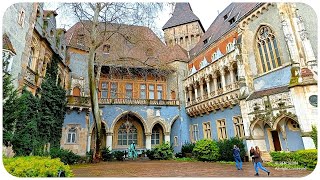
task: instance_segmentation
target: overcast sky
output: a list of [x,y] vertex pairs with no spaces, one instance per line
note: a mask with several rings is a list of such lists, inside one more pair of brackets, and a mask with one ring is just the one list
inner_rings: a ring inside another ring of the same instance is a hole
[[[205,30],[207,30],[218,14],[218,12],[220,12],[232,2],[227,0],[217,2],[212,0],[208,1],[205,2],[207,3],[200,3],[199,0],[191,0],[187,2],[189,2],[193,11],[195,14],[200,20]],[[159,13],[158,18],[154,21],[156,21],[157,29],[157,34],[162,33],[162,28],[164,24],[168,21],[171,16],[172,11],[173,9],[169,6],[164,6],[164,7],[163,11]],[[67,30],[74,24],[74,20],[66,18],[66,16],[62,15],[63,13],[58,11],[57,22],[57,26],[60,28],[64,28]],[[58,3],[50,2],[46,2],[45,5],[45,9],[49,9],[52,10],[56,9],[59,5]]]

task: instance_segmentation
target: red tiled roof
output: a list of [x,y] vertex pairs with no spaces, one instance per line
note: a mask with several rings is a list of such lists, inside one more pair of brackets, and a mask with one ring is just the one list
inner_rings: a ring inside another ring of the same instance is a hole
[[8,50],[15,54],[16,54],[16,52],[8,36],[6,35],[8,34],[3,34],[3,45],[2,43],[3,49],[4,49]]
[[201,23],[199,18],[194,14],[189,3],[176,3],[175,6],[175,8],[171,18],[169,19],[163,27],[162,30],[168,29],[169,28],[193,22],[198,21],[204,33],[204,31],[205,31]]
[[247,99],[248,100],[250,100],[258,98],[265,96],[272,95],[272,94],[276,94],[284,92],[288,92],[289,90],[288,86],[282,86],[280,87],[275,87],[270,89],[260,90],[262,91],[257,91],[251,94]]
[[[259,5],[261,3],[232,3],[224,9],[216,18],[205,33],[201,38],[194,48],[190,50],[190,56],[193,56],[199,53],[204,47],[204,40],[208,39],[208,40],[207,44],[211,44],[216,41],[220,38],[226,33],[237,26],[237,21],[247,13]],[[235,18],[235,23],[234,23],[230,25],[229,21],[233,18]],[[224,17],[227,15],[227,16],[226,20]]]

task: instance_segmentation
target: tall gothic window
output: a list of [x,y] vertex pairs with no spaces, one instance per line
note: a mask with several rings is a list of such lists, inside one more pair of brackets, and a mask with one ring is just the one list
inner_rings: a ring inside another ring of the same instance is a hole
[[257,37],[256,38],[258,51],[259,53],[259,58],[261,63],[261,67],[263,72],[267,72],[282,65],[276,38],[273,31],[272,31],[270,27],[266,26],[261,26],[258,31]]
[[121,125],[118,131],[118,145],[130,145],[133,141],[136,145],[137,143],[137,130],[135,126],[129,121],[127,121]]

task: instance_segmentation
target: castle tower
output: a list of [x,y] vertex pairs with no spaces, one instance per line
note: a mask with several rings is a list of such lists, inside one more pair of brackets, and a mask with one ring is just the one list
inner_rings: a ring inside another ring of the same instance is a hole
[[198,42],[205,31],[201,23],[199,18],[194,14],[189,3],[176,3],[172,16],[166,23],[163,27],[162,30],[164,31],[165,43],[169,46],[173,46],[177,44],[184,48],[184,49],[188,51],[192,49],[197,43]]

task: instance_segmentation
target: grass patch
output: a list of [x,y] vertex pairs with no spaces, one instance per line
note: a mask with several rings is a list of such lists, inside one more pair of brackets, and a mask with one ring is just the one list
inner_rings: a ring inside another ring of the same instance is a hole
[[308,170],[313,170],[311,169],[310,169],[304,166],[297,164],[291,163],[293,164],[287,163],[277,163],[271,162],[267,162],[265,163],[264,164],[264,165],[270,167],[279,168],[292,169],[296,170],[300,169],[303,170],[307,169]]
[[184,157],[182,158],[177,158],[174,160],[181,162],[193,162],[197,161],[197,160],[193,158]]
[[233,161],[217,161],[218,163],[225,164],[229,164],[233,165],[237,164]]

